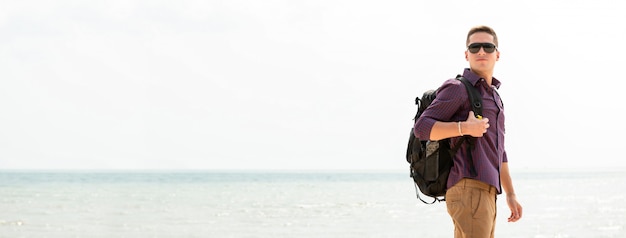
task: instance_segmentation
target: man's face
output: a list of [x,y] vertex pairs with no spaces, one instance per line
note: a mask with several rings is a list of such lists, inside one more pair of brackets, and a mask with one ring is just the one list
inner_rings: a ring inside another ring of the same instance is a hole
[[[468,46],[472,46],[465,51],[465,56],[470,65],[470,68],[478,73],[485,73],[492,74],[496,61],[498,61],[500,52],[496,49],[489,53],[490,49],[490,44],[496,45],[493,41],[493,36],[487,33],[483,32],[479,32],[472,34],[469,38],[469,42]],[[476,50],[478,47],[478,51],[475,53],[470,52]]]

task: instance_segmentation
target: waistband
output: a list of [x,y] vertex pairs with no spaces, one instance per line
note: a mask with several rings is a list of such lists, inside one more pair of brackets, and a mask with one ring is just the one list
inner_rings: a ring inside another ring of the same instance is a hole
[[454,186],[459,186],[464,188],[468,187],[469,188],[475,188],[480,189],[486,191],[491,194],[497,194],[497,191],[495,187],[486,183],[482,182],[478,180],[467,178],[463,178]]

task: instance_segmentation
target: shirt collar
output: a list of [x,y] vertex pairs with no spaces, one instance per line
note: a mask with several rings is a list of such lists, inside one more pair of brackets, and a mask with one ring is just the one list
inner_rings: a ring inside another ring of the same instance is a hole
[[[479,76],[470,70],[470,68],[465,68],[463,73],[463,77],[464,77],[470,81],[473,85],[476,85],[480,79],[480,76]],[[498,90],[501,84],[501,83],[499,80],[494,77],[492,77],[492,85]]]

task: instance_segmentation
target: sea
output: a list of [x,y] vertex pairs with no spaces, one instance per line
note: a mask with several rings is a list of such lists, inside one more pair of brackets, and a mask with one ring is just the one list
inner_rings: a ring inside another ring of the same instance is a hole
[[[424,204],[416,198],[416,190],[407,171],[118,171],[50,171],[0,170],[0,238],[159,238],[209,237],[214,238],[304,238],[335,237],[348,238],[453,237],[453,225],[447,213],[445,203]],[[503,195],[498,196],[496,237],[542,238],[547,237],[626,237],[626,169],[599,169],[523,170],[512,174],[518,199],[524,208],[522,220],[514,223],[506,222],[510,213]]]

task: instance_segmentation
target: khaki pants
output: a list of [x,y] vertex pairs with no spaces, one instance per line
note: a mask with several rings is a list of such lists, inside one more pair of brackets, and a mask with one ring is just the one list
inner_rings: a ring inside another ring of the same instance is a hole
[[453,221],[455,229],[454,234],[454,238],[493,238],[495,229],[496,207],[496,200],[497,192],[494,186],[472,179],[465,178],[446,191],[446,201],[447,209]]

